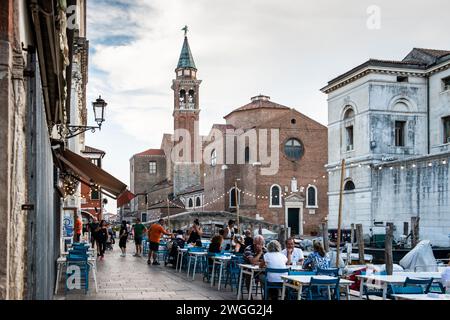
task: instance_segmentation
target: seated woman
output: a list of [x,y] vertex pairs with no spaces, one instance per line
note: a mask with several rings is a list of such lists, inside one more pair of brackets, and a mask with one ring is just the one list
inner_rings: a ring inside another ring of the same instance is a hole
[[[215,235],[211,240],[211,242],[208,249],[208,253],[214,254],[217,253],[221,253],[222,251],[222,246],[223,240],[222,236],[218,235]],[[209,260],[209,264],[212,265],[213,261],[210,257]]]
[[223,240],[222,236],[219,235],[215,235],[211,240],[208,251],[210,253],[220,253],[222,250],[222,244]]
[[[271,268],[276,269],[285,269],[287,268],[286,264],[288,260],[286,256],[281,253],[281,244],[276,240],[272,240],[267,246],[267,250],[268,252],[264,254],[264,261],[261,265],[261,267]],[[268,272],[265,276],[268,282],[273,283],[281,283],[284,281],[280,278],[283,273],[272,273]],[[277,300],[279,295],[279,289],[273,288],[268,289],[268,297],[266,299],[270,297],[271,300]],[[265,280],[261,276],[261,282],[264,287]]]
[[236,253],[243,254],[245,250],[244,240],[243,240],[242,236],[238,235],[236,237],[235,235],[233,240],[234,246],[234,253]]
[[316,241],[313,246],[313,248],[314,252],[310,254],[304,262],[303,265],[303,269],[315,271],[317,271],[317,268],[325,269],[329,269],[330,267],[330,260],[326,254],[320,242]]
[[188,233],[189,237],[187,241],[188,244],[195,244],[197,247],[198,241],[201,241],[201,237],[203,233],[203,232],[198,219],[195,219],[191,228]]

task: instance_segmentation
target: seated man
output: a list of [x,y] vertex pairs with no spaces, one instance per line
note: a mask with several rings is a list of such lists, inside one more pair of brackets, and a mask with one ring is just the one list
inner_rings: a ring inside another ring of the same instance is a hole
[[[261,235],[257,235],[254,239],[253,244],[245,248],[244,255],[243,255],[245,263],[254,265],[263,266],[264,264],[264,254],[268,252],[265,247],[265,238]],[[245,281],[247,290],[250,290],[250,276],[245,274]],[[257,284],[259,280],[260,273],[255,273],[254,279]]]
[[294,238],[288,238],[286,241],[286,247],[282,252],[287,258],[287,265],[302,265],[304,261],[304,257],[303,252],[301,249],[295,247],[295,245]]

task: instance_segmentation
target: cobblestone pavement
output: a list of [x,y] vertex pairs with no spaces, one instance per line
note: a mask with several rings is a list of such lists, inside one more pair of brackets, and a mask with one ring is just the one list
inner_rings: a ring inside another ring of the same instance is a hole
[[58,294],[54,299],[59,300],[144,300],[204,300],[208,299],[217,300],[229,299],[236,300],[236,292],[233,293],[229,287],[224,290],[218,291],[216,286],[212,289],[209,283],[203,282],[203,275],[199,273],[196,274],[196,280],[192,282],[192,276],[188,279],[184,270],[180,274],[170,267],[165,267],[163,263],[159,266],[148,266],[146,257],[133,257],[134,249],[133,243],[130,241],[127,246],[128,252],[126,257],[120,257],[120,248],[116,245],[112,251],[106,251],[104,260],[97,260],[97,270],[98,292],[95,293],[93,277],[90,278],[88,294],[82,293],[69,292],[64,296],[64,285],[62,280],[60,283]]

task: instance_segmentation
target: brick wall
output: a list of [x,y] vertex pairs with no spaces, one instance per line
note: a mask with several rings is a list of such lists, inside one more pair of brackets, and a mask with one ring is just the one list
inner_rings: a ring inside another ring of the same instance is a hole
[[[270,208],[270,199],[262,198],[270,195],[270,187],[274,184],[280,185],[283,194],[287,186],[287,196],[291,195],[291,181],[294,176],[297,180],[298,188],[304,187],[304,192],[298,194],[306,199],[306,190],[309,184],[316,186],[318,194],[318,208],[312,209],[305,208],[306,202],[303,209],[304,235],[319,231],[320,224],[328,213],[328,175],[324,167],[327,162],[328,147],[327,142],[327,128],[294,110],[285,110],[266,113],[269,110],[254,110],[235,113],[232,117],[227,119],[227,124],[237,125],[241,124],[247,127],[250,122],[257,129],[279,129],[279,171],[273,175],[262,175],[259,167],[248,164],[227,164],[228,169],[224,171],[221,164],[214,166],[205,163],[205,202],[210,204],[204,209],[209,211],[218,210],[233,211],[237,210],[229,207],[229,196],[228,192],[234,185],[237,178],[238,188],[246,192],[241,194],[240,214],[255,218],[257,214],[268,222],[278,224],[286,224],[285,217],[285,208]],[[296,138],[302,142],[304,149],[304,154],[299,161],[292,161],[284,155],[284,142],[290,138]],[[235,143],[235,163],[236,161],[237,147]],[[226,160],[225,142],[223,153]],[[291,123],[292,118],[296,120],[295,124]],[[270,131],[268,133],[270,139]]]

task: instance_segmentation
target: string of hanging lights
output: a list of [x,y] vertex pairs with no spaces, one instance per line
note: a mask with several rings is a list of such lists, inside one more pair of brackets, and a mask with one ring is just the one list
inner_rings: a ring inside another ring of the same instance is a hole
[[64,194],[67,196],[72,196],[75,194],[79,184],[79,183],[78,179],[72,174],[66,172],[61,174],[61,179],[63,182],[63,186]]
[[[401,166],[395,165],[397,166],[386,164],[386,163],[378,165],[369,165],[358,163],[352,163],[346,164],[346,168],[354,168],[356,167],[361,168],[366,167],[367,169],[390,170],[394,170],[395,167],[399,167],[400,170],[404,170],[408,168],[418,168],[418,162],[414,162],[408,166],[405,164],[412,161],[405,161],[399,165]],[[256,199],[270,199],[270,192],[267,194],[257,194],[238,187],[238,192],[244,196]],[[230,194],[230,191],[226,191],[228,192],[218,195],[217,193],[214,198],[198,207],[196,208],[204,208],[212,205],[216,203],[222,199]],[[447,165],[449,161],[446,159],[439,159],[441,160],[428,161],[426,166],[431,167],[438,165]],[[309,186],[315,184],[322,179],[326,179],[328,177],[325,175],[321,175],[314,178],[310,178],[311,182],[305,185]],[[334,173],[342,167],[338,165],[332,168],[327,170],[329,175]],[[288,192],[280,192],[280,198],[286,197],[290,194],[296,193],[292,191]],[[155,204],[160,203],[165,200],[161,195],[159,199],[149,204]],[[179,205],[171,201],[169,201],[170,204],[181,209],[185,209],[185,207]],[[306,188],[300,186],[301,193]],[[278,196],[274,194],[274,198],[278,198]]]

